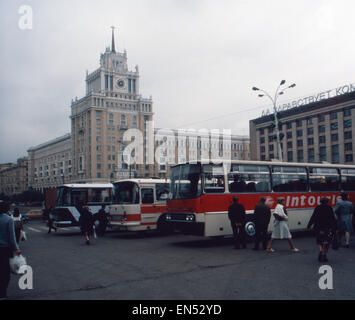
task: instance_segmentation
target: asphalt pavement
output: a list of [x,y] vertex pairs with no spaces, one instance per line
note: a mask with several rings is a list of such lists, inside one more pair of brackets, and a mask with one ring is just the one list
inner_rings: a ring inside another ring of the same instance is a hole
[[341,248],[337,251],[330,250],[328,264],[333,270],[333,290],[320,290],[319,283],[321,276],[318,269],[323,265],[317,261],[317,249],[314,237],[308,234],[296,234],[294,241],[300,252],[296,253],[290,252],[287,241],[276,241],[274,247],[277,252],[253,251],[250,243],[247,250],[234,250],[231,239],[214,239],[178,234],[162,237],[153,232],[140,234],[130,233],[108,232],[104,238],[93,239],[91,246],[86,246],[78,228],[60,230],[56,233],[48,234],[46,225],[40,221],[32,221],[25,225],[28,241],[20,243],[22,251],[33,271],[33,290],[20,290],[18,283],[20,277],[13,274],[7,295],[10,299],[49,300],[80,300],[84,299],[107,300],[220,300],[269,299],[274,300],[355,299],[355,238],[349,249]]

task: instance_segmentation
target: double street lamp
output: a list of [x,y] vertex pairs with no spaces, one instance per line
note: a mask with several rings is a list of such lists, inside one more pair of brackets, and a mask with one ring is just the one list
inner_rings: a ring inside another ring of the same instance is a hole
[[262,94],[257,95],[261,98],[265,96],[267,96],[272,102],[274,110],[274,114],[276,133],[278,149],[278,155],[280,162],[283,162],[280,134],[279,123],[277,113],[277,101],[279,96],[284,94],[286,90],[296,87],[295,83],[287,87],[281,88],[286,84],[286,80],[282,80],[275,93],[274,99],[267,91],[260,89],[256,87],[253,87],[252,90],[262,92]]

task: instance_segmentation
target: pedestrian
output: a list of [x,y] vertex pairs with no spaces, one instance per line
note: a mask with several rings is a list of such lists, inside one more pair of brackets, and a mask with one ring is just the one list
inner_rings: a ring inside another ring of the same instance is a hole
[[267,232],[271,217],[271,211],[269,207],[265,204],[267,200],[263,197],[261,197],[259,202],[260,203],[255,206],[254,212],[254,216],[255,230],[256,231],[255,238],[255,245],[253,249],[254,250],[259,250],[259,246],[260,242],[261,242],[263,246],[263,250],[266,250],[267,246]]
[[319,250],[318,262],[328,262],[327,255],[328,250],[329,246],[332,241],[337,229],[337,223],[334,212],[332,207],[328,205],[329,199],[327,198],[321,198],[321,204],[317,206],[314,210],[313,214],[308,224],[307,229],[309,229],[314,225],[314,230],[316,234],[316,240]]
[[339,243],[341,246],[341,239],[342,233],[345,233],[345,242],[346,240],[345,247],[349,249],[350,241],[350,237],[353,232],[352,220],[352,216],[354,211],[354,207],[352,203],[348,200],[348,196],[346,193],[342,193],[341,198],[338,202],[335,208],[335,212],[338,218],[339,238]]
[[95,216],[95,221],[96,219],[99,223],[98,229],[97,230],[97,234],[98,236],[103,237],[105,233],[108,223],[108,216],[105,209],[106,209],[106,205],[102,205],[101,209],[98,212]]
[[295,247],[293,242],[291,232],[290,234],[289,228],[287,224],[288,217],[286,209],[284,206],[284,198],[279,198],[273,214],[275,218],[274,225],[274,229],[270,240],[267,247],[267,252],[272,252],[276,251],[272,248],[272,244],[274,240],[279,239],[287,239],[289,243],[292,252],[297,252],[300,250]]
[[93,233],[93,229],[94,221],[92,213],[90,211],[88,206],[82,206],[80,210],[80,214],[79,223],[81,227],[82,232],[85,237],[86,243],[88,245],[90,245],[90,237]]
[[53,219],[54,217],[52,211],[53,211],[53,207],[50,207],[48,210],[48,222],[47,224],[49,229],[48,230],[48,234],[50,234],[52,230],[52,229],[56,232],[57,232],[57,228],[54,225],[54,219]]
[[22,232],[24,232],[23,222],[22,221],[22,217],[18,208],[16,208],[18,207],[14,208],[13,217],[14,224],[15,230],[15,232],[17,243],[20,243],[21,237]]
[[233,199],[233,203],[228,209],[228,216],[231,222],[232,230],[233,230],[234,242],[234,248],[236,249],[240,249],[240,244],[245,250],[246,246],[245,228],[246,216],[245,209],[243,205],[238,203],[239,201],[238,197],[234,197]]
[[0,202],[0,300],[5,300],[7,297],[7,289],[10,279],[10,265],[9,261],[13,254],[14,251],[16,255],[22,255],[17,242],[15,234],[14,222],[12,218],[7,215],[10,209],[9,203],[4,202]]

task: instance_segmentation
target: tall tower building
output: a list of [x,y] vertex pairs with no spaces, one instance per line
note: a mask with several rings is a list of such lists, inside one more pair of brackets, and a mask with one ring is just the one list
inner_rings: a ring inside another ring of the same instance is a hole
[[144,176],[151,168],[143,165],[135,165],[130,168],[122,161],[124,148],[123,135],[128,128],[137,128],[144,133],[146,122],[153,120],[153,103],[152,98],[144,98],[140,95],[139,84],[139,71],[137,65],[134,71],[129,70],[127,62],[127,51],[121,52],[116,51],[114,30],[112,26],[112,43],[100,57],[100,68],[86,75],[86,95],[82,98],[73,100],[71,106],[72,154],[74,167],[72,181],[77,182],[102,182],[130,176]]

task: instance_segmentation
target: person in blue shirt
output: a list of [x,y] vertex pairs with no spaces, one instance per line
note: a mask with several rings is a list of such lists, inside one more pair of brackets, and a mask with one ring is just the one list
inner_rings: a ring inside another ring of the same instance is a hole
[[349,201],[348,200],[348,196],[346,193],[342,193],[341,198],[338,202],[335,208],[335,212],[338,218],[339,236],[339,242],[341,245],[341,236],[345,231],[345,237],[346,245],[345,243],[346,248],[349,248],[350,241],[350,237],[353,232],[352,220],[352,216],[354,213],[354,208],[353,204]]
[[14,251],[18,255],[22,255],[17,242],[15,234],[14,222],[12,218],[8,215],[10,209],[10,205],[5,202],[0,202],[0,300],[3,300],[7,298],[7,289],[10,279],[10,266],[9,261],[12,256]]

